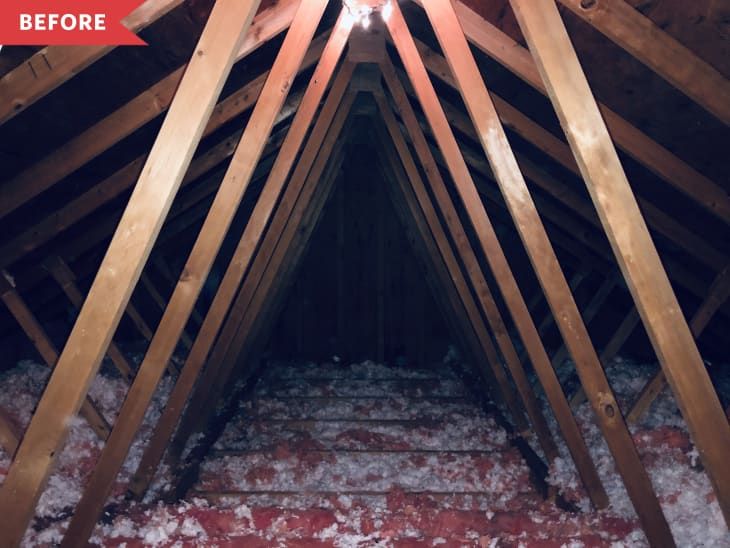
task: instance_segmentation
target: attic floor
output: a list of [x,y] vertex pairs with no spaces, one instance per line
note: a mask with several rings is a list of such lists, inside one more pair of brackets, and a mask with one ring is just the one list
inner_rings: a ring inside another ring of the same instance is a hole
[[[571,465],[560,460],[551,472],[551,480],[585,512],[565,512],[542,498],[529,479],[528,468],[502,428],[481,409],[449,366],[442,364],[426,369],[390,367],[367,362],[348,366],[339,363],[274,365],[265,372],[203,463],[199,479],[186,500],[173,506],[152,502],[119,506],[109,519],[95,529],[94,543],[105,546],[476,546],[480,547],[641,546],[646,544],[586,404],[577,414],[612,500],[613,509],[599,513],[589,510]],[[692,466],[693,450],[682,421],[666,393],[634,434],[680,546],[730,546],[730,539],[704,473]],[[26,536],[27,546],[51,546],[60,540],[71,508],[100,448],[89,428],[79,418],[40,504],[33,530]],[[0,404],[23,424],[27,423],[48,372],[37,364],[25,362],[0,377]],[[140,458],[142,445],[172,384],[165,380],[120,478],[115,499],[121,500],[125,484]],[[126,390],[120,380],[100,374],[91,392],[111,419]],[[642,382],[635,372],[652,370],[617,361],[608,371],[618,395]],[[0,474],[4,475],[10,459],[0,452]]]

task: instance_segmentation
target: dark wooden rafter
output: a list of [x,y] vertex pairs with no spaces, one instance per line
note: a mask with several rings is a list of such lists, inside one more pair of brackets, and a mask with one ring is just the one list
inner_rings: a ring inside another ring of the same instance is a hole
[[[603,118],[618,147],[631,157],[678,190],[694,200],[726,223],[730,222],[730,196],[722,187],[697,171],[668,150],[642,132],[604,104],[598,103]],[[537,67],[529,51],[488,21],[480,16],[460,0],[455,0],[454,7],[465,34],[470,42],[481,51],[512,72],[529,85],[544,95],[548,94],[547,89],[541,78]],[[423,4],[423,0],[416,0],[419,4]]]
[[[730,266],[721,271],[711,285],[706,298],[692,317],[689,324],[690,329],[694,338],[698,339],[719,307],[730,297]],[[663,369],[661,368],[644,386],[627,414],[627,420],[631,423],[636,423],[649,408],[651,404],[666,386],[667,381]]]
[[221,0],[215,5],[144,168],[84,305],[9,470],[0,492],[0,511],[8,521],[3,535],[7,544],[18,545],[22,539],[57,455],[65,442],[70,424],[69,418],[78,412],[161,227],[223,85],[231,69],[234,58],[258,6],[258,1]]
[[[672,536],[647,474],[642,464],[569,289],[561,269],[510,147],[451,3],[447,0],[436,0],[423,5],[454,76],[473,122],[478,131],[483,147],[535,271],[549,302],[562,336],[571,353],[583,385],[587,387],[598,420],[633,504],[651,541],[672,543]],[[395,6],[387,24],[405,67],[431,125],[449,133],[457,161],[453,167],[466,174],[453,180],[470,176],[434,90],[399,9]],[[466,207],[479,198],[473,183],[458,187]],[[481,206],[481,218],[470,216],[478,235],[493,231],[486,221],[486,214]],[[440,143],[440,149],[445,150],[445,143]]]
[[[540,379],[585,487],[594,505],[599,508],[607,506],[608,500],[577,425],[571,413],[557,377],[551,367],[548,355],[543,345],[498,241],[490,237],[491,253],[487,253],[487,259],[493,269],[493,273],[533,365]],[[403,118],[440,209],[447,223],[478,294],[490,297],[487,284],[476,257],[468,242],[465,232],[418,122],[392,65],[384,62],[382,68],[387,85]],[[499,313],[492,305],[494,300],[490,298],[489,315],[494,323],[493,328],[505,356],[513,363],[512,368],[516,369],[520,364]],[[545,451],[549,458],[551,452]]]
[[718,71],[691,51],[624,0],[559,0],[561,4],[627,51],[724,123],[730,126],[730,82]]
[[[468,276],[475,291],[483,313],[489,323],[492,332],[511,373],[545,454],[551,462],[557,455],[557,451],[546,423],[518,357],[475,254],[469,243],[465,230],[460,220],[422,132],[392,65],[384,61],[382,66],[388,87],[391,91],[403,118],[440,209],[446,222],[458,253],[465,264]],[[415,164],[398,129],[396,120],[385,99],[376,97],[383,119],[403,163]],[[425,186],[420,177],[409,177],[413,190],[435,236],[441,228],[429,199]],[[407,173],[413,173],[413,169],[406,169]],[[448,241],[444,233],[444,242]]]
[[[220,330],[236,292],[252,258],[309,127],[344,49],[352,25],[341,16],[325,48],[295,117],[270,172],[256,206],[249,220],[229,266],[218,289],[198,335],[184,366],[185,376],[181,378],[172,394],[151,442],[145,461],[140,467],[130,488],[134,492],[143,492],[156,468],[190,392]],[[338,105],[351,74],[352,66],[346,63],[334,83],[331,95]]]
[[[730,426],[715,393],[689,328],[685,321],[623,170],[614,147],[553,0],[528,3],[522,0],[510,0],[582,173],[590,194],[649,336],[708,472],[726,521],[730,524],[730,470],[727,466],[727,458],[730,453]],[[645,527],[650,540],[651,528]]]
[[[464,349],[470,351],[474,366],[478,369],[480,378],[495,401],[504,401],[503,392],[494,388],[499,387],[492,369],[479,365],[484,361],[490,362],[490,358],[486,353],[477,333],[478,326],[474,324],[468,310],[476,307],[472,296],[459,291],[461,275],[454,276],[454,271],[449,266],[451,252],[443,253],[439,247],[438,239],[430,229],[425,213],[419,205],[410,183],[405,167],[381,142],[377,152],[382,158],[380,163],[383,174],[386,180],[391,201],[399,217],[404,230],[412,246],[423,262],[425,270],[429,272],[430,288],[453,331],[461,340]],[[388,143],[388,133],[386,129],[381,129],[382,137]]]
[[[111,51],[114,46],[49,46],[35,53],[32,57],[0,79],[0,125],[6,122]],[[135,34],[139,32],[182,3],[184,0],[148,0],[122,21],[123,25]]]
[[[424,194],[425,186],[419,174],[418,169],[397,126],[389,106],[385,105],[383,96],[375,97],[387,129],[380,138],[390,137],[395,149],[387,148],[383,151],[394,173],[394,179],[405,194],[406,202],[410,202],[411,193],[421,199],[408,206],[415,218],[413,210],[419,208],[423,213],[416,218],[423,216],[426,225],[421,231],[429,230],[436,243],[436,251],[445,263],[449,277],[457,289],[457,293],[466,311],[469,322],[475,331],[483,353],[486,357],[492,374],[482,371],[483,376],[488,383],[490,378],[495,379],[501,395],[509,410],[516,427],[523,432],[529,427],[525,420],[523,408],[525,396],[529,404],[534,395],[529,387],[530,393],[524,393],[521,404],[510,383],[492,340],[491,335],[482,317],[454,253],[443,230],[437,220],[436,213]],[[533,415],[538,427],[544,425],[544,419],[536,406],[532,406]],[[549,447],[552,442],[549,432],[543,431],[541,442],[545,442]],[[396,150],[405,175],[400,172],[395,155]],[[484,364],[480,361],[476,365],[483,368]]]
[[[188,411],[184,414],[171,445],[169,459],[174,468],[182,450],[190,436],[207,420],[213,404],[218,402],[235,365],[236,358],[249,335],[246,320],[254,314],[252,302],[262,284],[261,280],[266,274],[271,255],[277,247],[277,234],[285,227],[295,205],[301,200],[300,195],[304,194],[325,169],[327,155],[331,152],[348,116],[354,97],[348,93],[340,97],[340,85],[347,85],[346,81],[335,83],[313,128],[290,180],[274,219],[235,300],[220,334],[210,355],[206,374],[189,397]],[[151,462],[154,467],[164,451],[164,444],[159,443],[155,450],[159,455],[142,458]],[[205,413],[195,412],[194,409],[205,409]],[[150,474],[146,468],[138,474]],[[174,423],[165,427],[173,428]]]
[[[21,327],[47,366],[52,369],[58,361],[59,354],[54,344],[38,320],[14,287],[14,283],[11,277],[3,272],[0,276],[0,298]],[[80,409],[80,413],[98,437],[102,440],[106,440],[110,432],[111,428],[103,415],[89,396],[85,397]]]
[[[168,453],[168,464],[178,475],[199,465],[202,454],[180,467],[180,455],[194,431],[207,431],[215,419],[217,407],[230,399],[236,385],[246,381],[253,371],[254,360],[250,358],[254,340],[260,336],[273,319],[277,307],[269,296],[276,293],[274,301],[280,301],[282,290],[303,253],[328,194],[342,159],[337,141],[346,123],[354,98],[353,93],[346,93],[339,104],[334,99],[320,115],[289,183],[275,215],[234,303],[229,316],[209,359],[205,375],[195,390]],[[180,484],[176,488],[179,497],[187,486]],[[193,409],[204,409],[203,413],[194,413]],[[334,155],[334,164],[328,160]]]

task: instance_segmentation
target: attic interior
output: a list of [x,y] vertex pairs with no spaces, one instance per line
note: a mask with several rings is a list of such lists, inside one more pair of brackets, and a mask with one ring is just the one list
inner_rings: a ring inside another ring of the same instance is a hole
[[0,51],[0,300],[0,505],[2,546],[630,546],[730,546],[730,373],[727,335],[730,324],[730,157],[730,6],[727,2],[667,0],[146,0],[124,23],[148,43],[147,47],[3,47]]

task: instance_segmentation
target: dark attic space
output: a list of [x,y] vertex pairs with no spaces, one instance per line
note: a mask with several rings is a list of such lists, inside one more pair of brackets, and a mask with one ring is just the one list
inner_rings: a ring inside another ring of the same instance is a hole
[[705,0],[145,0],[122,23],[148,46],[3,45],[0,57],[0,547],[420,547],[537,548],[730,547],[730,46],[730,1]]

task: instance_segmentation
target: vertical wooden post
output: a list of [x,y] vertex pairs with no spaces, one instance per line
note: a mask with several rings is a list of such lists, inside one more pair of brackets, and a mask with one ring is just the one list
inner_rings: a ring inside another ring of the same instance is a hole
[[510,0],[513,8],[584,178],[594,204],[658,357],[710,477],[726,520],[730,524],[730,468],[727,464],[730,453],[730,427],[718,399],[650,236],[602,117],[553,0]]
[[[560,328],[563,338],[570,350],[583,384],[587,389],[602,429],[636,510],[651,542],[668,546],[673,546],[672,536],[645,469],[642,464],[576,306],[542,223],[517,164],[457,18],[450,0],[433,0],[423,5],[454,75],[511,214]],[[460,153],[444,113],[397,4],[394,4],[388,27],[434,133],[448,135],[447,141],[439,142],[441,149],[453,149],[453,169],[462,175],[455,180],[470,180],[467,167]],[[492,231],[473,183],[457,187],[467,208],[480,207],[480,215],[470,215],[478,236]]]

